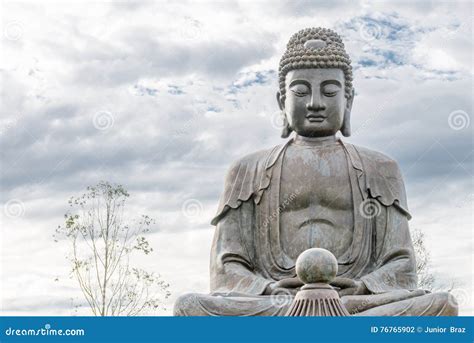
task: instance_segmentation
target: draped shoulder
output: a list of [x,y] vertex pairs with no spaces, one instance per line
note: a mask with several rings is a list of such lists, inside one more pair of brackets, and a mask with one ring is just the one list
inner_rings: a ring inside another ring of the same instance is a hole
[[366,177],[366,188],[368,193],[371,197],[376,199],[385,206],[394,206],[411,220],[411,216],[408,210],[406,194],[403,178],[399,167],[396,161],[382,153],[358,146],[353,146],[360,157]]
[[237,209],[242,203],[252,199],[258,205],[263,193],[268,187],[270,183],[272,171],[272,167],[281,153],[286,144],[276,146],[270,149],[259,151],[243,157],[233,163],[226,175],[223,194],[221,196],[217,212],[211,222],[212,225],[216,225],[223,216],[231,209]]

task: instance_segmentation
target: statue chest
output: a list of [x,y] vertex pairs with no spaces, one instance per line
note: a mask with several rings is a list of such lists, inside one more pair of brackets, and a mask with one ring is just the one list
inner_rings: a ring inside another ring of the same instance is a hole
[[337,257],[342,255],[348,248],[352,240],[353,222],[353,201],[346,156],[342,147],[338,143],[325,147],[289,146],[283,159],[280,189],[280,235],[284,249],[290,257],[296,258],[300,253],[309,248],[318,247],[327,249],[334,253]]

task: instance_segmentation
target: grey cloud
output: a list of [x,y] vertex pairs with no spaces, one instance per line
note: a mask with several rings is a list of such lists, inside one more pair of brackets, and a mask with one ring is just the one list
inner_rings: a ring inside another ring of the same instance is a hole
[[271,57],[275,50],[271,42],[275,39],[273,35],[269,34],[258,35],[247,40],[228,39],[220,41],[200,42],[196,43],[185,39],[172,42],[162,40],[151,32],[148,27],[128,29],[116,39],[121,43],[105,48],[100,45],[95,49],[96,42],[85,51],[77,51],[70,54],[71,62],[77,62],[78,66],[71,82],[86,84],[92,83],[107,86],[133,82],[141,77],[181,77],[191,73],[198,73],[209,79],[231,77],[243,67]]
[[[356,27],[368,18],[357,2],[281,2],[263,11],[266,5],[241,3],[218,6],[229,22],[214,22],[219,16],[202,16],[203,6],[190,3],[183,5],[159,4],[172,19],[165,22],[156,21],[145,13],[157,11],[156,3],[145,2],[135,5],[113,4],[108,18],[111,29],[109,36],[102,36],[102,17],[82,22],[83,14],[68,15],[70,20],[48,22],[59,34],[53,35],[25,30],[28,44],[7,46],[17,54],[31,54],[37,62],[26,60],[14,68],[2,68],[2,77],[8,85],[2,92],[2,116],[15,121],[0,134],[2,202],[17,198],[25,202],[25,217],[8,221],[6,227],[13,235],[36,230],[38,237],[61,222],[68,198],[82,193],[86,186],[104,180],[123,184],[131,193],[130,208],[158,218],[157,232],[180,233],[209,229],[208,221],[212,215],[223,187],[224,176],[231,162],[246,154],[282,143],[279,130],[272,125],[272,116],[277,110],[275,99],[277,84],[272,68],[276,69],[280,53],[275,47],[288,38],[292,28],[284,25],[290,23],[297,30],[315,18],[326,17],[348,38],[347,48],[357,66],[355,85],[358,95],[355,100],[352,123],[355,134],[348,141],[386,153],[398,161],[405,177],[410,203],[418,218],[430,218],[439,206],[444,206],[443,219],[453,215],[466,198],[472,176],[472,135],[471,77],[462,77],[459,71],[450,78],[427,70],[422,62],[415,66],[411,57],[412,48],[435,23],[442,24],[446,16],[433,10],[428,27],[415,20],[415,11],[403,5],[403,12],[396,6],[373,17],[385,30],[378,40],[364,41]],[[189,16],[193,9],[200,10],[189,18],[202,24],[202,31],[210,38],[173,36],[169,28],[171,22]],[[463,110],[470,116],[471,126],[456,131],[449,126],[448,117],[455,110]],[[188,221],[180,209],[187,199],[196,199],[203,204],[203,215]],[[102,132],[94,126],[93,117],[100,111],[111,112],[114,126]],[[50,303],[44,299],[25,309],[34,311],[35,306],[49,306],[51,313],[67,306],[66,302]],[[465,37],[443,45],[433,47],[450,54],[465,43]],[[383,53],[394,50],[402,64],[392,62]],[[9,298],[8,309],[14,311],[30,299],[15,304]],[[452,190],[455,201],[446,205],[446,189]],[[251,13],[254,9],[261,14],[257,22]],[[34,14],[31,19],[40,24],[42,19]],[[195,282],[207,284],[207,275]],[[438,5],[413,4],[436,9]],[[364,59],[375,61],[373,65],[364,65]],[[462,59],[468,61],[467,52],[462,51]],[[341,19],[340,13],[355,14]],[[47,87],[37,89],[41,80]],[[27,240],[23,244],[32,245],[33,239]],[[42,250],[44,246],[38,243],[36,250]],[[205,31],[216,27],[219,32]]]

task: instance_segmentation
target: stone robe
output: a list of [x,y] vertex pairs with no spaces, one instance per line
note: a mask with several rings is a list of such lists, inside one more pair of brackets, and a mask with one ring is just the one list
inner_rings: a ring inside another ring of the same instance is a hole
[[[280,199],[280,185],[283,157],[290,140],[286,144],[246,156],[233,164],[226,178],[224,191],[216,214],[211,223],[217,226],[212,246],[210,270],[211,274],[211,295],[187,294],[180,297],[175,304],[175,315],[231,315],[235,316],[284,315],[294,296],[283,290],[280,294],[262,295],[270,283],[286,278],[296,277],[295,260],[288,256],[280,238],[279,214],[292,199]],[[339,141],[346,155],[353,201],[354,224],[352,242],[349,249],[338,260],[338,276],[363,281],[371,294],[346,296],[341,299],[352,314],[367,315],[457,315],[456,301],[447,293],[428,294],[424,291],[416,290],[417,282],[415,257],[408,226],[409,215],[403,179],[396,162],[380,153]],[[376,216],[365,213],[368,206],[375,210]]]

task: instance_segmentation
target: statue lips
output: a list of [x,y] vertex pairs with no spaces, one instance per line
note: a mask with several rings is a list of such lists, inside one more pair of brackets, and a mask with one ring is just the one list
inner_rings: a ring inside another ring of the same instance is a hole
[[310,113],[305,117],[311,122],[323,122],[328,117],[320,114]]

